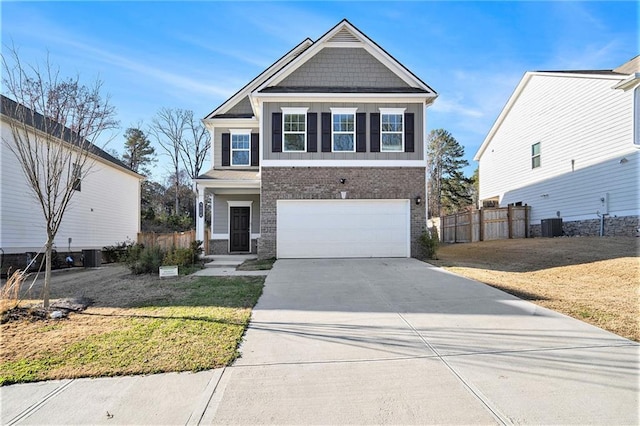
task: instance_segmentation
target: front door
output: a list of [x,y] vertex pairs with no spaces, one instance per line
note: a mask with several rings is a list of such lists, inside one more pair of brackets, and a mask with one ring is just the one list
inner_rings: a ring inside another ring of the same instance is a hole
[[230,252],[246,252],[250,251],[250,228],[249,224],[250,218],[250,207],[230,207]]

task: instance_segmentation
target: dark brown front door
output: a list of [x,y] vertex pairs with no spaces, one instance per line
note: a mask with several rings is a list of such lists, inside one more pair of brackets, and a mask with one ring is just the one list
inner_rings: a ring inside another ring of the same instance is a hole
[[250,229],[249,225],[250,215],[250,207],[230,207],[230,252],[246,252],[250,251]]

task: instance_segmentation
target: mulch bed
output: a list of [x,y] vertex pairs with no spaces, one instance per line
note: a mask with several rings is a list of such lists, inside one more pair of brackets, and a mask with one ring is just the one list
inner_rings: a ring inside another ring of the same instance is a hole
[[68,317],[71,312],[79,312],[85,310],[88,306],[92,304],[92,300],[83,296],[78,298],[61,299],[53,302],[48,310],[41,306],[17,306],[4,312],[0,320],[0,324],[17,321],[27,321],[31,322],[63,319]]

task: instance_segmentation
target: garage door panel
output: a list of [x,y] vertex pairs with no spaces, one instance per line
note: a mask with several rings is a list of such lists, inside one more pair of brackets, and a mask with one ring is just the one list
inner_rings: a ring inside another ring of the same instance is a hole
[[410,253],[409,244],[409,233],[410,207],[409,200],[278,200],[277,205],[277,253],[279,258],[372,257],[408,257]]

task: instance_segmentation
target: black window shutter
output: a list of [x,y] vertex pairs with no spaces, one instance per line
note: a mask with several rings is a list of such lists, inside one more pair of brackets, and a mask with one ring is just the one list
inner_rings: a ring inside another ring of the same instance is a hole
[[230,150],[231,152],[230,145],[230,133],[223,133],[222,136],[222,166],[230,166]]
[[405,152],[414,152],[414,113],[406,113],[404,114],[405,148]]
[[272,115],[272,152],[282,152],[282,113],[273,112]]
[[307,113],[307,152],[317,152],[317,113]]
[[370,130],[371,146],[370,148],[371,152],[380,152],[380,113],[370,113]]
[[356,113],[356,152],[366,152],[366,113]]
[[259,134],[253,133],[251,135],[251,166],[259,166]]
[[321,145],[322,152],[331,152],[331,113],[323,112],[321,115]]

